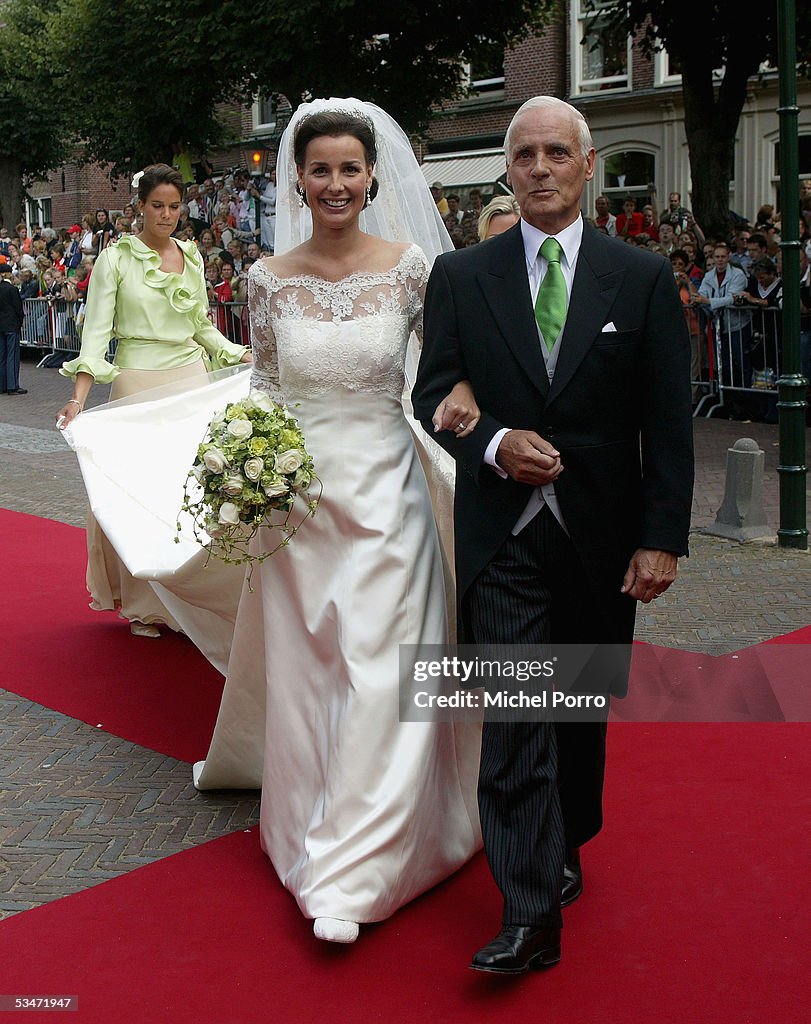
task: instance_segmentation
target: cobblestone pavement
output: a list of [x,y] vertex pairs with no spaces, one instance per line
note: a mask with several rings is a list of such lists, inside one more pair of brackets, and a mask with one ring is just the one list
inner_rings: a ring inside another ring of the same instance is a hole
[[[47,902],[256,821],[256,794],[198,794],[189,784],[189,766],[122,740],[0,690],[0,736],[5,767],[0,780],[0,916]],[[713,523],[724,494],[727,450],[741,437],[754,438],[765,453],[764,506],[772,532],[779,525],[778,426],[701,418],[694,421],[697,464],[690,557],[681,561],[678,581],[665,596],[639,610],[637,637],[662,645],[719,655],[811,624],[811,555],[777,546],[774,536],[744,545],[702,534],[702,529]],[[36,368],[37,354],[25,352],[20,383],[30,394],[21,396],[0,395],[0,506],[83,527],[86,507],[83,485],[75,457],[53,429],[54,413],[70,395],[70,383],[54,369]],[[107,388],[95,387],[89,405],[105,401]]]
[[259,801],[238,793],[199,793],[192,787],[190,765],[136,745],[0,689],[0,917],[59,898],[232,831],[255,824]]

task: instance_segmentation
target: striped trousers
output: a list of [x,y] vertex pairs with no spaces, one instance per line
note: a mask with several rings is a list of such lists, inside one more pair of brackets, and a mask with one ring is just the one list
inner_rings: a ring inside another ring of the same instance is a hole
[[[581,845],[599,831],[602,823],[602,794],[605,754],[605,721],[580,723],[518,722],[484,722],[478,797],[484,847],[493,876],[504,898],[504,924],[557,925],[560,921],[560,892],[565,848]],[[621,642],[633,636],[634,601],[611,596],[595,609],[592,600],[584,591],[584,576],[573,544],[546,507],[516,536],[510,536],[468,590],[462,608],[466,642],[491,645],[590,642]]]

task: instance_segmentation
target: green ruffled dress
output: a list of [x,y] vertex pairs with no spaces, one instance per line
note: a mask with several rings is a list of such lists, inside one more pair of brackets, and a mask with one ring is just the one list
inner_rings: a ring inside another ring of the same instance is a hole
[[[160,255],[135,236],[125,236],[105,248],[92,267],[79,357],[65,363],[59,372],[75,380],[79,372],[91,373],[96,383],[112,384],[110,399],[115,400],[178,381],[203,384],[207,370],[240,363],[245,347],[231,343],[209,320],[203,261],[194,242],[177,241],[186,258],[183,273],[162,271]],[[147,581],[135,579],[126,568],[89,510],[87,526],[87,585],[94,610],[118,610],[122,618],[149,623],[165,623],[177,631],[179,627]],[[118,340],[113,364],[105,359],[112,336]]]

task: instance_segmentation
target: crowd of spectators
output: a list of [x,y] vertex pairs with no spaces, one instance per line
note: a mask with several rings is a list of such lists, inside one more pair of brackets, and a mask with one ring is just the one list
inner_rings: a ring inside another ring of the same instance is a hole
[[[624,199],[621,213],[613,216],[607,196],[596,197],[594,216],[588,219],[596,228],[627,243],[647,248],[669,258],[681,297],[691,341],[693,397],[697,403],[705,392],[700,382],[708,378],[713,360],[713,337],[720,338],[720,365],[713,368],[721,383],[737,394],[731,400],[731,416],[777,422],[775,384],[782,359],[782,281],[781,218],[772,203],[761,206],[750,221],[738,215],[731,217],[728,233],[707,237],[678,192],[670,192],[667,207],[657,212],[655,190],[650,189],[652,203],[637,210],[637,200],[630,195]],[[811,178],[801,181],[798,227],[800,243],[800,345],[801,373],[811,381]],[[758,388],[770,394],[751,396]]]
[[[648,186],[648,202],[640,202],[629,194],[612,213],[610,197],[599,195],[587,220],[598,230],[629,244],[647,248],[669,259],[681,297],[691,342],[691,375],[695,405],[709,389],[703,383],[714,373],[732,390],[750,391],[760,388],[773,393],[735,402],[732,415],[776,422],[777,412],[773,389],[781,359],[781,317],[782,301],[780,216],[772,204],[763,204],[750,219],[732,213],[728,233],[708,237],[676,190],[669,193],[667,205],[660,208],[655,186]],[[518,222],[518,206],[509,194],[497,195],[485,204],[480,188],[471,189],[464,200],[435,180],[430,190],[457,249],[478,243]],[[811,178],[801,181],[799,210],[801,333],[801,372],[811,381]],[[721,367],[713,367],[713,328],[721,338]]]
[[[41,300],[26,305],[27,322],[24,334],[26,343],[57,347],[67,338],[78,344],[83,316],[83,305],[95,261],[106,246],[121,236],[137,234],[142,226],[134,197],[118,211],[99,208],[82,216],[81,221],[59,229],[34,223],[0,227],[0,263],[11,269],[4,277],[16,286],[23,300]],[[195,242],[206,264],[206,277],[212,319],[232,340],[247,343],[247,321],[244,304],[247,298],[247,273],[253,261],[274,251],[276,189],[274,171],[265,179],[253,178],[246,171],[234,170],[217,178],[212,175],[188,186],[175,237]]]
[[[762,390],[770,395],[736,395],[731,400],[733,417],[777,421],[775,387],[782,361],[782,280],[781,217],[773,204],[763,204],[750,219],[731,213],[728,232],[707,237],[677,191],[669,194],[667,208],[658,214],[658,235],[646,228],[634,234],[626,230],[625,242],[645,246],[670,258],[682,298],[693,348],[692,381],[707,379],[711,359],[707,343],[715,335],[721,337],[721,366],[714,369],[723,384],[742,392]],[[800,264],[800,371],[811,382],[811,177],[800,181],[798,228]],[[595,225],[610,234],[621,235],[604,217],[605,196],[595,203]],[[633,214],[636,202],[629,196],[623,205]],[[694,400],[702,391],[694,387]]]
[[[599,195],[587,220],[600,231],[669,258],[679,287],[694,348],[693,381],[707,375],[706,358],[699,355],[713,313],[701,299],[702,282],[710,271],[718,278],[719,258],[730,278],[743,280],[732,301],[738,306],[763,308],[765,298],[776,308],[780,301],[780,216],[773,205],[764,203],[750,220],[735,214],[725,237],[707,237],[678,192],[669,192],[667,205],[660,209],[655,189],[649,185],[649,202],[639,204],[629,195],[613,213],[608,196]],[[275,173],[261,180],[237,169],[216,177],[209,167],[200,181],[189,183],[176,233],[178,238],[194,241],[206,264],[205,275],[213,321],[234,341],[247,342],[247,272],[254,261],[273,252],[276,194]],[[141,225],[134,198],[119,210],[100,208],[85,214],[80,221],[61,229],[26,223],[0,227],[0,264],[8,265],[3,277],[18,287],[22,299],[45,300],[28,306],[34,323],[26,330],[26,341],[37,344],[58,346],[54,331],[77,340],[81,327],[83,306],[95,259],[114,239],[139,232]],[[474,245],[516,224],[520,216],[516,202],[509,193],[486,196],[480,188],[448,193],[438,180],[430,189],[456,249]],[[811,178],[801,182],[799,215],[801,266],[801,354],[803,374],[811,378]],[[767,344],[774,363],[779,361],[779,336]],[[60,298],[70,310],[56,317],[52,311]],[[694,386],[694,399],[700,398],[701,388]]]

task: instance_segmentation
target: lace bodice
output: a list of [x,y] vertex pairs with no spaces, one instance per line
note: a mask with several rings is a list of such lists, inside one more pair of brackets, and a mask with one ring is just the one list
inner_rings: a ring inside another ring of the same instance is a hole
[[392,268],[383,271],[357,272],[335,282],[311,275],[278,278],[264,261],[255,262],[248,275],[248,299],[254,362],[252,385],[280,402],[321,394],[336,387],[402,396],[406,347],[412,330],[421,342],[423,297],[429,269],[426,257],[420,248],[411,244]]

